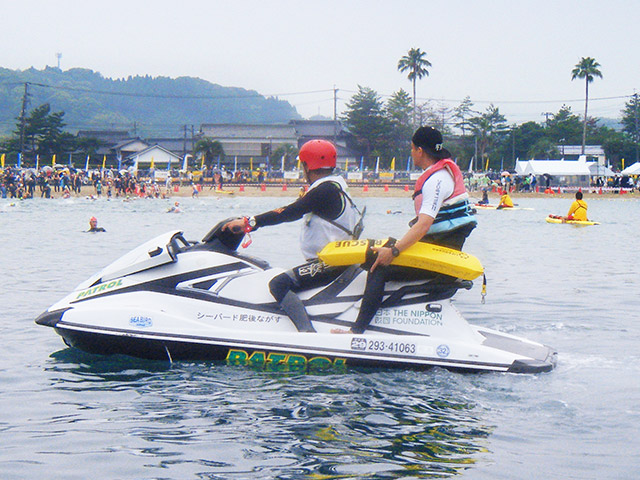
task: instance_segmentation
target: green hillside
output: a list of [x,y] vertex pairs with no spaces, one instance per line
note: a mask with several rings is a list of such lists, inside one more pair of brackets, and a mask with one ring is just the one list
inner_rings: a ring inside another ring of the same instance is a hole
[[111,79],[91,70],[78,68],[63,71],[54,67],[47,67],[42,70],[30,69],[22,71],[0,68],[0,135],[7,135],[15,130],[16,120],[20,115],[25,83],[28,83],[28,111],[44,103],[50,103],[52,112],[65,111],[66,130],[74,134],[79,130],[113,129],[126,130],[141,136],[179,136],[186,126],[198,128],[201,123],[284,123],[301,117],[292,105],[285,101],[265,97],[253,91],[232,87],[223,87],[198,78],[188,77],[171,78],[165,77],[135,76],[124,79]]

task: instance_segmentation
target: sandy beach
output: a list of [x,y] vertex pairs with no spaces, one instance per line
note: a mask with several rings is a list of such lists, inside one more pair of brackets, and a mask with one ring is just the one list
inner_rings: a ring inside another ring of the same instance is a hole
[[[282,184],[265,185],[264,190],[257,184],[246,184],[242,186],[233,184],[225,185],[223,192],[212,189],[208,186],[204,186],[198,194],[199,197],[218,197],[231,195],[235,196],[252,197],[266,196],[271,197],[286,197],[291,198],[297,196],[301,185],[290,185],[284,190]],[[383,185],[370,185],[366,188],[360,185],[350,185],[349,190],[351,195],[358,198],[379,197],[406,197],[410,200],[411,194],[411,187],[406,191],[404,185],[388,185],[388,189]],[[575,192],[554,193],[550,194],[531,192],[514,192],[510,194],[513,199],[524,198],[574,198]],[[639,192],[621,194],[617,193],[601,193],[582,190],[586,198],[637,198]],[[184,197],[192,197],[192,188],[186,185],[181,187],[176,192],[173,188],[168,191],[162,186],[161,191],[165,198]],[[91,186],[83,186],[80,195],[71,195],[80,197],[94,195],[96,190]],[[497,203],[499,196],[497,192],[489,192],[490,202]],[[481,198],[482,194],[478,190],[468,193],[472,199]],[[61,198],[60,192],[52,192],[53,198]]]

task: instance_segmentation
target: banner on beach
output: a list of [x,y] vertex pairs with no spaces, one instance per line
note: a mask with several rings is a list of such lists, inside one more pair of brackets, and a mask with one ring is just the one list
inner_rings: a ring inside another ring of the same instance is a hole
[[4,168],[5,166],[5,161],[6,155],[4,152],[0,157],[0,164],[1,168]]
[[301,177],[300,176],[298,171],[285,171],[284,174],[284,179],[291,180],[297,180]]

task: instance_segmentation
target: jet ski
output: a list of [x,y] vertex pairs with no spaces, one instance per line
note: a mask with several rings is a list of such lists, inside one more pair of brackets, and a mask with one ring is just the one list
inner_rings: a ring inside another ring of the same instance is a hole
[[367,273],[359,264],[348,266],[336,280],[325,286],[299,292],[317,333],[300,333],[274,300],[268,288],[269,281],[284,269],[272,267],[263,260],[237,252],[245,234],[222,229],[228,219],[219,223],[200,241],[188,241],[181,231],[170,231],[142,244],[76,287],[71,293],[41,314],[35,323],[54,328],[68,346],[99,354],[121,354],[148,359],[181,360],[221,360],[233,364],[246,364],[277,369],[292,368],[323,369],[357,365],[379,367],[424,368],[437,366],[455,370],[533,373],[552,370],[556,363],[557,351],[542,344],[480,326],[469,325],[450,300],[457,291],[471,288],[472,281],[436,273],[428,281],[387,283],[386,299],[365,334],[331,334],[331,328],[349,328],[356,320]]

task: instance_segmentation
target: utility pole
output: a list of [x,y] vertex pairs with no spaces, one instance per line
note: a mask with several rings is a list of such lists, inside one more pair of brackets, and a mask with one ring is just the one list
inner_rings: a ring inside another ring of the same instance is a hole
[[337,94],[338,90],[334,84],[333,93],[334,91],[334,133],[333,140],[334,144],[336,144],[337,138]]
[[639,97],[637,93],[634,93],[633,98],[634,96],[634,110],[635,132],[635,162],[639,162],[639,146],[640,138],[639,131],[638,108]]
[[[477,169],[477,156],[478,152],[477,145],[477,137],[474,133],[474,165]],[[483,171],[484,171],[484,166],[482,163],[482,159],[480,159],[480,170]]]
[[543,112],[541,115],[545,116],[545,128],[548,128],[549,118],[550,115],[554,115],[553,114],[552,112]]
[[28,91],[29,83],[25,81],[24,86],[24,92],[22,101],[22,105],[20,117],[20,157],[22,161],[24,154],[25,133],[26,115],[26,111],[28,102],[28,98],[29,94]]
[[512,157],[514,168],[514,170],[516,165],[515,148],[515,133],[516,125],[513,125],[512,128],[511,132],[512,134]]
[[183,159],[186,155],[186,151],[187,137],[187,126],[185,123],[184,128],[183,147]]

